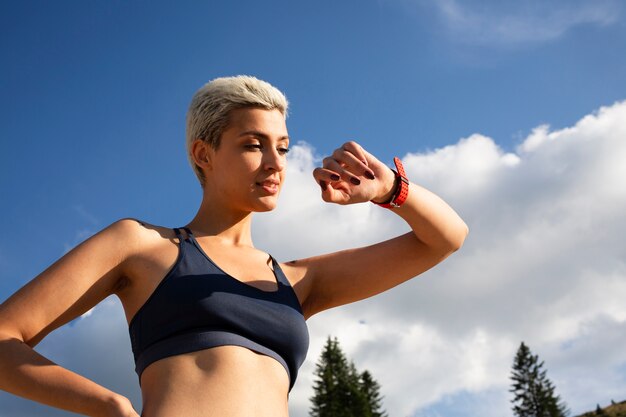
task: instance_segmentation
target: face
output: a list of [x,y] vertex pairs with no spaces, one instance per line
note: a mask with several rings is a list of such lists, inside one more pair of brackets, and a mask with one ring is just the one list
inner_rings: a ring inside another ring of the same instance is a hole
[[245,108],[231,111],[229,127],[223,132],[218,150],[209,149],[210,166],[207,175],[207,186],[210,186],[216,198],[223,198],[224,203],[245,211],[268,211],[275,207],[285,177],[286,157],[289,145],[289,139],[284,116],[280,111],[254,108]]

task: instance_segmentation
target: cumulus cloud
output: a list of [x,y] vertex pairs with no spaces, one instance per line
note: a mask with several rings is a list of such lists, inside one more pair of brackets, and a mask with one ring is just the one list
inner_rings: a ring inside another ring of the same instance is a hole
[[[360,369],[369,369],[380,383],[389,415],[422,417],[479,415],[485,417],[509,415],[509,375],[514,353],[522,340],[543,359],[557,390],[575,413],[593,409],[595,405],[623,399],[626,388],[626,250],[623,237],[626,233],[626,101],[602,108],[570,127],[553,131],[547,126],[539,126],[511,153],[504,152],[493,139],[477,133],[459,140],[456,144],[424,153],[409,153],[402,157],[409,177],[445,198],[466,219],[471,231],[464,247],[439,266],[417,278],[376,297],[319,314],[310,320],[311,348],[290,398],[291,417],[307,417],[315,364],[327,336],[336,335],[345,351]],[[375,242],[406,232],[409,227],[392,213],[371,204],[340,206],[323,203],[310,171],[320,162],[312,146],[300,142],[290,154],[287,182],[277,211],[260,214],[254,225],[255,244],[282,261]],[[37,347],[45,356],[131,398],[139,410],[141,405],[124,316],[118,300],[109,298],[72,325],[56,330]],[[1,411],[10,415],[69,415],[0,392]]]
[[[522,340],[544,359],[558,391],[574,410],[583,411],[622,397],[626,384],[624,341],[621,336],[626,327],[626,248],[622,241],[626,231],[626,163],[626,103],[615,103],[583,118],[572,127],[551,131],[548,125],[535,128],[513,153],[504,152],[493,139],[476,133],[452,145],[426,153],[409,153],[402,158],[410,178],[441,195],[454,206],[470,226],[471,233],[463,249],[441,265],[421,277],[374,298],[320,314],[310,320],[312,346],[299,381],[291,396],[293,417],[307,416],[314,365],[327,334],[335,335],[359,367],[369,369],[382,384],[386,407],[392,415],[438,415],[436,410],[445,409],[451,414],[456,401],[467,402],[466,414],[502,416],[508,412],[510,366],[516,350]],[[257,243],[269,248],[283,260],[374,242],[405,232],[408,228],[393,215],[372,205],[344,207],[321,203],[318,187],[309,174],[316,163],[315,151],[307,145],[299,146],[291,159],[281,207],[257,224]],[[500,406],[487,411],[473,398],[485,399]]]
[[511,2],[474,2],[459,0],[438,0],[428,5],[434,5],[447,31],[457,40],[461,42],[484,45],[505,45],[547,41],[559,38],[576,26],[587,24],[604,26],[614,23],[619,15],[621,5],[615,0],[588,1],[546,2],[538,0],[530,0]]

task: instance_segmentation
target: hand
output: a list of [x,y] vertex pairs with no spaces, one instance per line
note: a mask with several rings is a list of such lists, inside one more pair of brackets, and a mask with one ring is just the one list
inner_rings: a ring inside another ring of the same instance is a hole
[[107,410],[103,409],[101,413],[93,417],[140,417],[133,407],[129,399],[121,395],[115,394],[108,403],[109,405]]
[[345,143],[334,151],[332,155],[323,159],[323,167],[316,168],[312,173],[322,190],[322,199],[326,202],[330,202],[344,205],[365,202],[372,200],[379,201],[385,201],[390,198],[394,188],[395,176],[393,171],[364,149],[356,142],[351,141]]

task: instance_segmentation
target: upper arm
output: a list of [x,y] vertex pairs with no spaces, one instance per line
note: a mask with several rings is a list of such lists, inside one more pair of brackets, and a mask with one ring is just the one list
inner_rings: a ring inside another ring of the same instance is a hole
[[454,251],[447,248],[432,248],[420,241],[413,233],[409,233],[369,246],[345,250],[296,261],[289,264],[300,272],[295,286],[299,288],[304,313],[307,318],[321,311],[367,298],[391,288],[431,268],[443,260]]
[[84,313],[113,293],[123,277],[120,265],[127,256],[131,245],[133,229],[140,227],[135,220],[123,219],[112,224],[83,242],[59,259],[44,271],[21,288],[0,305],[0,333],[4,336],[16,337],[33,347],[50,332]]

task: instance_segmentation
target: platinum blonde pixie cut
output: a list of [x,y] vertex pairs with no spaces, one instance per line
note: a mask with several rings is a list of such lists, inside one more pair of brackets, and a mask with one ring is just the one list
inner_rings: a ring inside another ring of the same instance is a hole
[[228,128],[230,112],[236,109],[250,107],[262,108],[268,110],[278,110],[287,118],[288,102],[284,94],[272,85],[253,76],[238,76],[217,78],[209,82],[199,89],[194,95],[187,113],[186,124],[186,144],[188,160],[203,187],[205,179],[203,173],[195,163],[191,154],[192,145],[195,140],[199,139],[207,143],[214,149],[219,149],[221,134]]

